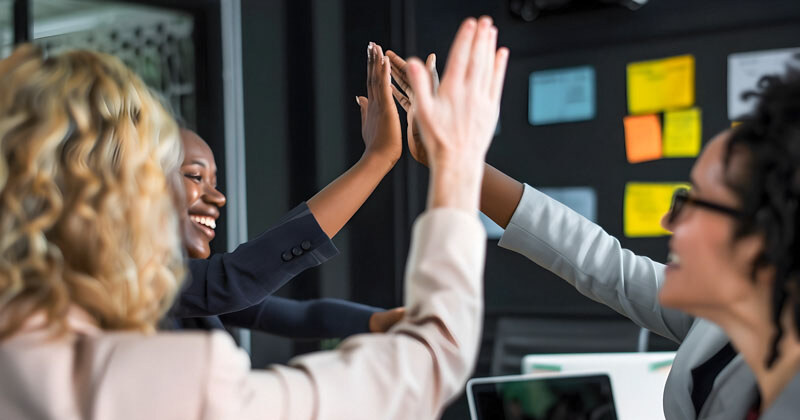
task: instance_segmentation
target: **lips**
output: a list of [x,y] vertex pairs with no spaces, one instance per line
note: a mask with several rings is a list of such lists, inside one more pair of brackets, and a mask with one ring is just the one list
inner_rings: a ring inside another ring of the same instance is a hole
[[673,251],[670,251],[667,257],[667,269],[675,269],[679,267],[681,262],[680,257],[678,254]]
[[189,217],[192,222],[194,227],[196,228],[209,238],[209,241],[215,237],[215,233],[216,223],[215,218],[207,216],[195,215],[190,214]]

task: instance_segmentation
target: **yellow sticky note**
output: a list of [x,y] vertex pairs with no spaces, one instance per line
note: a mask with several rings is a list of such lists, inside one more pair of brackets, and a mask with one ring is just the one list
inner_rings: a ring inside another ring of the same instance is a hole
[[637,114],[650,113],[673,109],[690,107],[694,104],[695,94],[695,61],[693,55],[683,55],[669,58],[631,63],[627,67],[628,108],[630,114]]
[[701,146],[702,129],[701,110],[698,108],[691,108],[685,110],[665,112],[664,117],[663,150],[664,157],[695,157],[699,154]]
[[689,184],[681,183],[645,183],[631,182],[626,185],[624,203],[624,232],[627,237],[652,237],[668,235],[668,231],[661,227],[661,219],[669,210],[673,193],[675,189],[680,187],[689,188]]
[[626,150],[627,158],[630,163],[635,163],[662,158],[662,152],[661,125],[659,119],[656,115],[644,115],[642,116],[628,116],[624,118],[625,138]]

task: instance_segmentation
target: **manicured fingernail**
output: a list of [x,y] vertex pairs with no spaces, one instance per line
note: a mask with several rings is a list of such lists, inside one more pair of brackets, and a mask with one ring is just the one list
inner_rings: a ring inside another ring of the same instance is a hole
[[360,101],[357,95],[355,98],[355,100],[356,102],[359,107],[360,107]]

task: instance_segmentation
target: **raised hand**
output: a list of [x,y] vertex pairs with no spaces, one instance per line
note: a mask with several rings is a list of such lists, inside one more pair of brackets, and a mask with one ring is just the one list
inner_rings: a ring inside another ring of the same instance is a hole
[[497,31],[490,17],[484,16],[477,21],[472,18],[465,20],[458,32],[451,48],[445,72],[438,90],[434,92],[434,82],[430,73],[419,59],[413,58],[408,61],[406,68],[409,83],[414,93],[411,109],[422,134],[422,139],[432,171],[432,192],[429,196],[429,207],[452,206],[472,210],[477,208],[485,156],[494,133],[499,111],[500,100],[509,51],[505,48],[496,49]]
[[392,88],[390,70],[390,62],[384,55],[381,47],[374,43],[370,42],[367,49],[367,97],[357,96],[356,100],[361,109],[362,135],[365,145],[365,155],[374,156],[384,160],[393,166],[401,156],[402,148],[402,137],[398,112],[392,97]]
[[[412,157],[423,165],[428,165],[427,156],[422,141],[419,125],[414,123],[414,118],[412,104],[414,92],[408,82],[406,71],[407,64],[405,60],[389,49],[385,55],[390,59],[392,77],[400,87],[399,90],[396,86],[392,85],[393,94],[398,103],[403,107],[407,114],[407,143]],[[426,58],[426,67],[430,72],[434,87],[434,91],[438,89],[439,81],[438,73],[436,67],[436,55],[432,53]]]

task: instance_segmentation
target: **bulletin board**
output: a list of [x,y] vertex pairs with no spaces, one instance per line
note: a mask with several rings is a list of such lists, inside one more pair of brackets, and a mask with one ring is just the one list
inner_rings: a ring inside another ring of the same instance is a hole
[[[623,120],[628,114],[626,66],[633,62],[691,54],[695,60],[695,105],[701,109],[703,145],[721,131],[731,126],[727,110],[727,61],[730,53],[800,47],[800,24],[785,25],[638,42],[598,49],[570,51],[515,59],[510,62],[500,121],[501,130],[486,159],[519,180],[537,187],[591,187],[597,192],[597,221],[606,231],[620,240],[622,246],[660,262],[666,261],[668,237],[631,238],[624,236],[623,207],[626,184],[630,182],[687,182],[695,158],[669,158],[631,164],[627,161]],[[536,281],[537,287],[532,287],[531,277],[555,277],[533,264],[523,262],[490,244],[488,251],[487,278],[494,282],[487,290],[487,304],[538,312],[567,311],[573,313],[592,313],[603,310],[570,292],[560,293],[561,281]],[[528,76],[533,71],[589,65],[596,70],[596,115],[592,120],[533,126],[528,122]]]
[[[738,12],[725,15],[724,4],[718,3],[712,7],[720,16],[708,20],[717,24],[704,27],[703,5],[686,1],[686,32],[660,36],[661,14],[668,4],[654,4],[648,17],[647,6],[642,9],[640,22],[625,24],[638,28],[638,32],[617,34],[616,41],[597,46],[557,49],[546,47],[549,30],[536,22],[524,26],[505,15],[505,3],[500,1],[487,11],[488,3],[474,0],[466,2],[457,17],[426,21],[426,15],[447,14],[448,5],[439,4],[427,6],[426,13],[419,13],[421,32],[431,32],[430,38],[420,41],[417,54],[439,51],[439,72],[443,71],[446,48],[452,38],[450,31],[464,15],[493,14],[501,32],[500,43],[512,47],[500,117],[500,130],[489,151],[486,161],[517,179],[538,188],[591,187],[597,194],[596,222],[620,241],[622,246],[659,262],[666,262],[668,237],[628,238],[623,233],[623,206],[626,185],[630,182],[686,183],[695,158],[670,158],[632,164],[627,161],[623,118],[629,115],[626,68],[630,63],[692,54],[695,64],[695,106],[701,108],[702,144],[731,125],[727,110],[727,78],[728,54],[741,52],[800,47],[800,23],[786,14],[783,20],[768,15],[782,12],[758,8],[758,2],[737,1]],[[564,314],[584,316],[613,314],[611,310],[584,297],[563,281],[520,255],[498,247],[495,240],[490,240],[487,247],[486,280],[486,313],[529,316]],[[594,69],[596,104],[591,120],[533,126],[529,120],[529,85],[531,72],[565,68],[582,68],[588,66]],[[610,30],[621,13],[606,13],[607,21],[579,16],[559,21],[575,31],[574,37],[601,37]],[[719,24],[727,18],[730,22],[746,19],[750,9],[771,24]],[[418,186],[419,202],[424,203],[425,177],[421,177]],[[682,28],[681,16],[672,16],[673,26]],[[526,50],[524,36],[538,44]],[[639,15],[624,15],[630,20]]]

